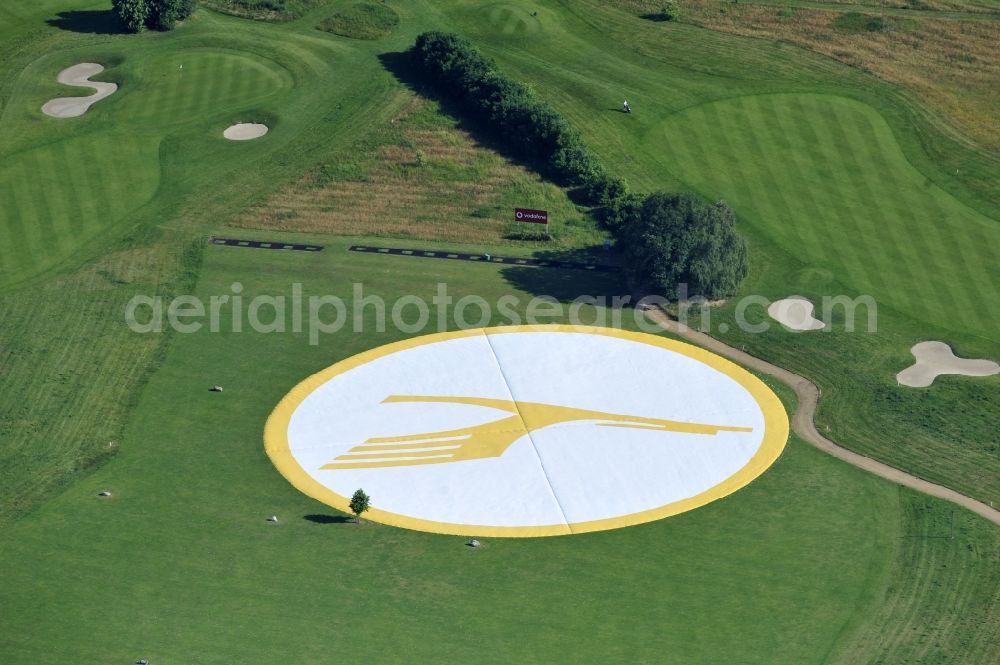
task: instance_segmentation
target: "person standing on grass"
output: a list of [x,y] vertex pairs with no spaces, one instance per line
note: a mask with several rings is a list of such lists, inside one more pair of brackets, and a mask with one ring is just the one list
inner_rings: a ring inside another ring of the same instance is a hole
[[626,113],[631,113],[631,108],[626,98],[623,103],[623,111]]

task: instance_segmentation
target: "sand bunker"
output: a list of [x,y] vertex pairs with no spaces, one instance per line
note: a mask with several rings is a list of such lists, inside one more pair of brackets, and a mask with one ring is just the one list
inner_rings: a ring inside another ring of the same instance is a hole
[[90,88],[97,90],[95,94],[84,97],[71,97],[57,98],[49,101],[41,108],[42,112],[49,116],[59,118],[68,118],[81,116],[95,103],[113,94],[118,88],[117,84],[106,82],[90,81],[89,78],[105,70],[102,65],[95,63],[81,63],[65,69],[58,74],[57,81],[65,85]]
[[911,350],[917,362],[913,365],[898,373],[896,377],[899,383],[911,387],[929,387],[940,374],[953,374],[969,376],[988,376],[1000,373],[1000,364],[986,359],[967,359],[956,357],[948,344],[937,341],[928,341],[915,344]]
[[265,135],[269,129],[266,125],[257,123],[241,123],[230,126],[226,129],[223,134],[226,139],[239,141],[256,139]]
[[767,312],[769,316],[786,327],[798,331],[817,330],[825,328],[823,322],[813,316],[814,306],[812,302],[800,296],[791,296],[772,303],[768,308]]

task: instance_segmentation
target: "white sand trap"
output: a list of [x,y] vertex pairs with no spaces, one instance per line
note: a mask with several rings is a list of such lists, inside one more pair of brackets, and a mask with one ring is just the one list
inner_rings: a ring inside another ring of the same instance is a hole
[[798,331],[817,330],[825,328],[824,323],[813,316],[814,306],[809,300],[800,296],[792,296],[771,303],[767,311],[770,317],[790,329]]
[[73,86],[91,88],[97,90],[95,94],[84,97],[67,97],[53,99],[42,106],[42,112],[49,116],[59,118],[68,118],[81,116],[94,104],[116,92],[118,88],[117,84],[108,82],[90,81],[91,77],[105,70],[102,65],[95,63],[81,63],[62,70],[57,77],[57,81],[62,84]]
[[918,362],[895,375],[900,384],[912,387],[929,387],[939,375],[950,374],[969,376],[988,376],[1000,373],[1000,364],[986,359],[966,359],[955,356],[949,345],[938,341],[928,341],[915,344],[910,350]]
[[346,359],[299,384],[275,409],[265,429],[266,450],[280,472],[301,491],[344,511],[353,492],[361,486],[372,498],[367,518],[387,524],[434,532],[480,536],[542,536],[572,534],[632,525],[680,513],[728,495],[762,474],[779,455],[787,439],[788,419],[780,402],[762,382],[731,362],[690,345],[653,336],[604,328],[559,326],[516,326],[451,332],[405,340]]
[[239,141],[256,139],[265,135],[269,129],[266,125],[257,123],[241,123],[230,126],[226,129],[223,134],[226,139]]

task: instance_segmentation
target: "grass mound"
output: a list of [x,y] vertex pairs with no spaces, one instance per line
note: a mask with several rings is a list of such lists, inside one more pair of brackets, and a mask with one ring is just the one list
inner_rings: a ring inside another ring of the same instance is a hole
[[290,21],[298,18],[307,11],[318,5],[323,0],[204,0],[203,4],[216,11],[227,14],[255,20],[278,22]]
[[490,7],[487,14],[489,23],[501,34],[505,36],[518,36],[531,35],[537,33],[540,27],[538,17],[531,14],[526,8],[508,4],[498,4]]
[[390,6],[365,3],[359,3],[337,13],[321,22],[317,27],[322,30],[346,37],[357,39],[377,39],[388,34],[398,26],[400,21],[399,16]]

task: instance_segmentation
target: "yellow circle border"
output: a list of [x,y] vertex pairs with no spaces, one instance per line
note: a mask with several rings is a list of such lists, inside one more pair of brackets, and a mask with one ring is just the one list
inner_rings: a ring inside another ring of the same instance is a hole
[[720,483],[697,495],[655,508],[626,515],[570,524],[520,527],[465,525],[416,518],[372,508],[364,514],[367,519],[388,525],[441,534],[498,537],[537,537],[585,533],[636,525],[676,515],[702,506],[731,494],[753,481],[775,462],[785,447],[789,431],[788,416],[780,400],[768,386],[744,368],[716,354],[690,344],[650,334],[593,326],[553,325],[519,325],[453,331],[420,336],[374,348],[336,363],[302,381],[281,400],[267,420],[264,431],[265,450],[275,467],[299,491],[342,512],[350,513],[349,499],[321,484],[302,468],[291,453],[287,433],[291,417],[300,404],[319,387],[334,377],[379,358],[415,347],[471,336],[531,332],[552,332],[597,334],[652,345],[687,356],[720,371],[734,380],[752,395],[764,415],[765,427],[764,437],[756,453],[741,469]]

